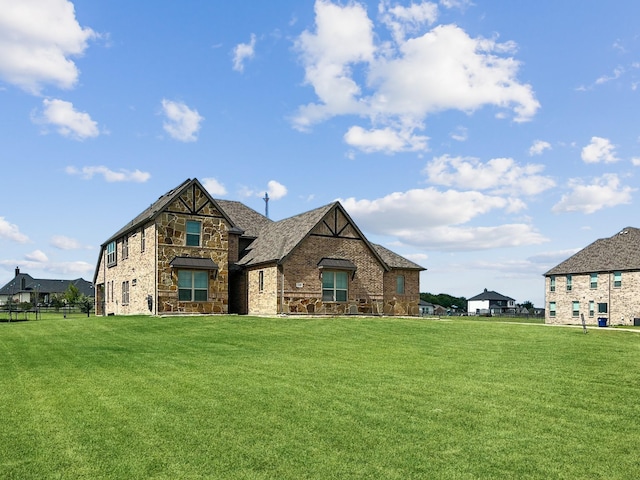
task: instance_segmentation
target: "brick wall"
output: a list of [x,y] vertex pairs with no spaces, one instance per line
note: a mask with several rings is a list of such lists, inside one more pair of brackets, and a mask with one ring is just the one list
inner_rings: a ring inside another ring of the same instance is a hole
[[[550,291],[550,277],[545,277],[545,297],[546,309],[545,322],[551,324],[577,324],[581,323],[580,313],[584,314],[585,322],[592,325],[598,325],[598,318],[607,318],[609,325],[633,325],[633,318],[640,318],[640,272],[622,272],[622,283],[620,287],[614,287],[614,274],[610,272],[598,274],[597,288],[591,288],[591,274],[571,275],[571,290],[567,292],[567,277],[563,275],[556,276],[555,291]],[[549,306],[551,302],[556,302],[556,316],[551,318]],[[607,313],[598,313],[598,303],[607,304]],[[575,317],[572,310],[574,301],[579,302],[579,314]],[[589,305],[590,301],[594,302],[594,313],[590,316]]]

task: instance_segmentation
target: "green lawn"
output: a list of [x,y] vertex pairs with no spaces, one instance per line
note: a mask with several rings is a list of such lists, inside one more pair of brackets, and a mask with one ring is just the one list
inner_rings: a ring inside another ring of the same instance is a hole
[[0,479],[209,479],[489,479],[617,479],[640,478],[640,334],[622,330],[565,328],[468,320],[463,317],[439,321],[416,319],[324,319],[225,317],[193,317],[171,318],[124,317],[50,317],[36,321],[0,324]]

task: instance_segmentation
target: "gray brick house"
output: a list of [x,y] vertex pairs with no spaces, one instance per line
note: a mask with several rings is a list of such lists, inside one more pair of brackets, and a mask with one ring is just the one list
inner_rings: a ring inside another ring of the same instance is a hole
[[545,313],[546,323],[557,324],[579,324],[583,315],[587,324],[598,324],[598,318],[607,319],[607,325],[634,325],[634,319],[640,318],[640,229],[628,227],[613,236],[597,240],[545,273]]
[[419,274],[424,268],[381,246],[370,243],[338,201],[299,215],[275,222],[239,202],[213,199],[197,179],[189,179],[161,197],[102,244],[94,279],[96,291],[96,311],[98,315],[122,314],[223,313],[254,314],[364,314],[419,315]]
[[70,285],[75,286],[80,293],[89,297],[93,297],[94,293],[93,285],[89,282],[81,278],[73,280],[51,279],[37,279],[26,273],[21,273],[19,267],[15,267],[15,277],[5,284],[0,290],[0,305],[3,305],[11,301],[16,303],[27,302],[34,304],[38,304],[42,303],[47,304],[56,296],[61,296],[68,290]]

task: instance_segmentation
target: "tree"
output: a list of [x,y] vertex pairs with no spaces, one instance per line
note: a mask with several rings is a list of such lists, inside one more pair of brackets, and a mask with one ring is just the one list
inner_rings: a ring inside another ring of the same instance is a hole
[[62,296],[58,294],[53,294],[51,300],[51,304],[54,308],[57,313],[64,305],[64,302]]
[[455,297],[447,294],[441,293],[436,295],[429,293],[420,293],[420,298],[425,301],[429,303],[440,305],[448,309],[454,306],[465,311],[467,306],[467,299],[464,297]]
[[64,294],[64,298],[67,300],[68,304],[72,304],[70,305],[76,304],[79,300],[81,296],[79,289],[73,284],[69,284],[68,288],[67,289]]
[[81,293],[76,303],[79,307],[81,311],[87,314],[88,318],[92,309],[94,305],[94,302],[92,298],[87,296]]

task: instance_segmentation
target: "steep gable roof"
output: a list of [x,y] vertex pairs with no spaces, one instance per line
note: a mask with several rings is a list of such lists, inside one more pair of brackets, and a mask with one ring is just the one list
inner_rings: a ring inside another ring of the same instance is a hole
[[344,235],[361,239],[366,243],[385,269],[389,268],[378,252],[357,227],[339,202],[334,202],[310,211],[269,224],[261,229],[258,238],[247,248],[248,252],[237,264],[248,266],[274,262],[281,262],[289,255],[315,230],[329,236]]
[[589,245],[550,270],[544,274],[545,276],[569,274],[604,272],[631,270],[640,270],[640,229],[632,227],[627,227],[611,237],[599,239]]
[[488,291],[486,288],[483,292],[473,297],[468,299],[468,301],[488,300],[491,301],[514,301],[514,299],[503,295],[494,291]]
[[129,232],[134,230],[150,221],[154,219],[164,211],[177,199],[186,192],[188,188],[198,188],[207,196],[207,200],[213,204],[233,229],[235,225],[230,218],[200,183],[197,179],[187,179],[178,186],[164,194],[113,235],[102,244],[103,247],[114,240],[119,238]]

